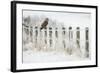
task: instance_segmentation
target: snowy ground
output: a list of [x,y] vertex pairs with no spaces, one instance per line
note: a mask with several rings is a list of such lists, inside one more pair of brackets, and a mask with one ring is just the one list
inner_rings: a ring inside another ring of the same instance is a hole
[[86,59],[87,58],[83,58],[75,55],[76,54],[72,55],[69,55],[63,52],[55,52],[57,51],[48,52],[38,51],[38,52],[30,50],[26,51],[24,51],[23,54],[23,63],[41,63],[54,62],[60,62],[69,61],[82,60]]

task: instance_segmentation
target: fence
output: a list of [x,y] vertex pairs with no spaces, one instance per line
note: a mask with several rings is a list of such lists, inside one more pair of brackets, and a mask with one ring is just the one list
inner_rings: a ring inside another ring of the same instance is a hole
[[80,27],[72,28],[74,27],[67,27],[69,28],[65,27],[47,27],[46,29],[40,30],[40,27],[34,26],[36,27],[23,26],[23,43],[24,45],[31,42],[33,44],[31,45],[33,50],[44,51],[61,51],[59,52],[63,51],[68,53],[66,54],[70,54],[70,55],[76,52],[77,54],[77,52],[84,55],[85,57],[89,57],[89,29],[88,27],[84,27],[84,29],[80,29]]

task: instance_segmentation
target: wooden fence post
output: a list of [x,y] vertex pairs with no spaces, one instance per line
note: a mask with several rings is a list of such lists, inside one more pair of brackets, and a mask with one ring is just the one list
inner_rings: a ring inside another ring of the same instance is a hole
[[69,43],[68,52],[71,56],[72,52],[72,42],[73,34],[72,27],[69,27]]
[[86,34],[86,37],[85,35],[86,39],[86,46],[85,44],[86,52],[86,57],[89,57],[89,31],[88,27],[87,26],[85,30]]

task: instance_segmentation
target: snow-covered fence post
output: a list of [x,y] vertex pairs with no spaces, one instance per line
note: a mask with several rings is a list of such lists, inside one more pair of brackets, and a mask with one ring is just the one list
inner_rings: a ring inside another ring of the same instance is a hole
[[62,37],[63,49],[67,48],[66,47],[65,40],[66,30],[65,32],[65,27],[62,27]]
[[58,47],[58,31],[59,33],[58,28],[57,26],[55,29],[55,51],[57,51]]
[[85,34],[86,41],[85,43],[86,53],[86,57],[89,57],[89,31],[88,27],[86,27],[85,32],[86,36]]
[[37,42],[38,30],[37,31],[38,27],[35,27],[35,48],[37,48]]
[[26,30],[27,28],[27,41],[29,44],[29,26],[27,26]]
[[83,30],[84,32],[83,28],[81,31],[80,28],[80,27],[75,28],[77,29],[76,34],[76,39],[77,51],[79,53],[77,53],[81,58],[82,54],[82,49],[83,47],[81,46],[84,46],[84,35]]
[[30,26],[30,42],[33,42],[32,38],[33,40],[33,32],[32,34],[33,30],[33,28],[34,27]]
[[76,34],[76,36],[77,48],[80,48],[80,28],[79,27],[75,28],[77,29]]
[[50,50],[50,43],[49,42],[50,38],[49,33],[50,35],[49,31],[49,27],[47,27],[47,48],[49,52]]
[[47,29],[48,28],[44,29],[44,50],[47,50]]
[[52,46],[52,29],[53,28],[49,27],[49,46],[50,50]]
[[69,27],[69,43],[68,52],[71,56],[72,52],[72,46],[73,46],[72,42],[73,38],[73,34],[72,27]]

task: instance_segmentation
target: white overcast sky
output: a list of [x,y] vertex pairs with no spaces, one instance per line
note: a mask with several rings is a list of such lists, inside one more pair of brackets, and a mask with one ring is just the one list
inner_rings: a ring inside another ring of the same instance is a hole
[[23,11],[23,15],[24,17],[31,16],[31,17],[38,16],[44,16],[49,18],[53,20],[56,20],[57,22],[64,23],[65,26],[71,26],[69,25],[75,26],[79,26],[83,27],[84,26],[85,27],[90,26],[91,22],[91,14],[89,13],[79,13],[65,12],[57,12],[43,11],[33,11],[25,10]]

